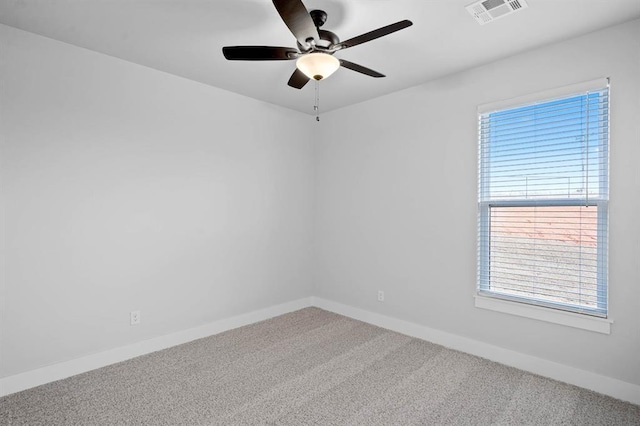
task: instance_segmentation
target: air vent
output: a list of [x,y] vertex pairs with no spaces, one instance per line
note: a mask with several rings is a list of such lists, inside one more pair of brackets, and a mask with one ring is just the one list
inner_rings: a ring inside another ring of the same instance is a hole
[[473,16],[480,25],[483,25],[528,7],[528,5],[525,0],[483,0],[466,6],[467,11]]

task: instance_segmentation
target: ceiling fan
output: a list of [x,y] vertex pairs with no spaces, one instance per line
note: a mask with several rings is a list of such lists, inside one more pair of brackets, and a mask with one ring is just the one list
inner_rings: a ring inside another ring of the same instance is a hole
[[340,66],[375,78],[386,77],[381,73],[346,60],[335,58],[334,53],[381,37],[411,26],[411,21],[405,20],[394,23],[341,42],[337,35],[332,32],[321,29],[327,18],[326,12],[319,10],[308,11],[301,0],[273,0],[274,6],[289,29],[297,39],[297,48],[265,46],[227,46],[222,48],[225,59],[232,60],[259,61],[284,60],[297,60],[296,69],[288,81],[288,85],[294,88],[300,89],[305,86],[310,79],[319,80],[326,78],[337,70]]

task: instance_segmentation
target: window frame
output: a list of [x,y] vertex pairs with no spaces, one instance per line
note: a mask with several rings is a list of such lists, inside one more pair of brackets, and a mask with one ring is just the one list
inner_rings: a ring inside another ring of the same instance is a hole
[[[599,164],[605,168],[600,180],[600,194],[607,194],[593,199],[557,198],[557,197],[526,199],[489,199],[489,186],[488,159],[482,148],[487,146],[486,136],[482,133],[481,123],[482,117],[493,112],[509,110],[537,103],[542,104],[555,101],[562,98],[585,94],[591,91],[606,89],[609,96],[610,83],[608,77],[587,82],[479,106],[477,114],[478,121],[478,242],[476,300],[476,307],[488,309],[549,321],[605,333],[609,333],[611,320],[608,320],[608,249],[609,159],[609,115],[610,107],[607,105],[607,126],[604,134],[606,150],[599,150]],[[492,207],[535,207],[558,206],[586,206],[597,207],[597,282],[596,286],[597,304],[596,308],[577,306],[566,303],[539,300],[522,296],[514,296],[492,291],[490,287],[490,228]],[[586,317],[585,326],[575,325],[580,322]],[[566,318],[576,316],[567,323]],[[521,310],[530,314],[517,313]],[[548,316],[557,320],[544,318]]]

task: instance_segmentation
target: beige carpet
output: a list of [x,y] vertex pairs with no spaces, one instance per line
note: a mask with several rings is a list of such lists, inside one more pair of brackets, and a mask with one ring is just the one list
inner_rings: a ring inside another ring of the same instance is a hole
[[0,425],[233,425],[237,424],[330,425],[418,425],[459,424],[482,425],[564,424],[583,425],[640,425],[640,407],[396,333],[315,308],[308,308],[299,311],[28,390],[0,399]]

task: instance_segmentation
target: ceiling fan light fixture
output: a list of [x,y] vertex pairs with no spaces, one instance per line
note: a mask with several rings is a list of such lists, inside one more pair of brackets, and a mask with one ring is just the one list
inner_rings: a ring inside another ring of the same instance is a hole
[[332,74],[340,67],[340,63],[338,59],[330,54],[318,52],[314,52],[302,56],[297,60],[296,65],[299,70],[311,79],[319,80],[327,78]]

